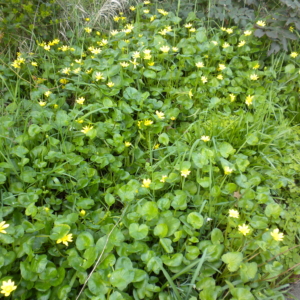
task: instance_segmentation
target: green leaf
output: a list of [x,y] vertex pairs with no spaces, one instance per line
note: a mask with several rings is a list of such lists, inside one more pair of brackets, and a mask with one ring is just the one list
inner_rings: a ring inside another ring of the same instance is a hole
[[234,272],[238,270],[243,260],[243,254],[240,252],[228,252],[222,256],[222,261],[227,264],[228,269],[230,272]]
[[197,229],[201,228],[204,222],[203,216],[200,214],[196,212],[193,212],[189,214],[187,218],[187,222],[193,226],[193,228]]
[[109,289],[108,288],[102,277],[98,272],[94,272],[90,278],[87,285],[88,285],[89,290],[95,295],[99,296],[98,297],[102,295],[103,296],[107,293]]
[[282,211],[282,207],[278,204],[274,203],[270,204],[268,204],[265,210],[265,215],[269,218],[271,217],[277,219],[280,215]]
[[105,202],[108,203],[106,204],[110,206],[113,205],[115,203],[115,199],[113,195],[109,193],[105,195]]
[[152,70],[147,70],[143,72],[143,75],[147,78],[154,78],[152,79],[156,78],[156,72],[155,72]]
[[55,240],[61,239],[63,237],[69,233],[70,229],[71,229],[69,225],[63,224],[58,224],[60,225],[55,225],[53,229],[51,230],[50,239]]
[[231,290],[230,291],[233,296],[234,296],[236,300],[255,300],[255,298],[251,292],[250,293],[249,289],[243,288],[235,288]]
[[131,271],[133,270],[122,269],[118,269],[113,272],[110,278],[110,283],[115,287],[116,287],[122,291],[123,290],[134,280],[134,272]]
[[29,151],[28,149],[23,146],[17,146],[13,147],[10,151],[10,153],[15,155],[21,158],[25,156]]
[[33,137],[41,132],[41,128],[37,125],[35,124],[31,124],[28,130],[28,134],[32,137]]
[[87,232],[83,232],[79,234],[76,240],[76,246],[78,250],[83,250],[88,248],[94,246],[94,239],[91,233]]
[[187,207],[187,196],[185,192],[180,190],[176,190],[175,193],[176,195],[171,203],[171,206],[176,210],[185,210]]
[[250,145],[257,145],[259,141],[259,139],[257,133],[252,134],[254,133],[251,134],[247,137],[246,142]]
[[183,255],[181,253],[177,253],[171,256],[168,256],[164,255],[161,257],[164,264],[170,267],[175,267],[180,266],[183,260]]
[[295,72],[295,66],[293,64],[289,64],[285,66],[285,73],[291,74]]
[[224,237],[222,231],[220,229],[216,228],[214,228],[211,233],[211,240],[213,244],[220,244],[224,241]]
[[228,158],[231,155],[235,153],[235,150],[229,143],[225,142],[221,142],[223,143],[219,144],[219,150],[221,154],[224,158]]
[[253,262],[251,263],[242,263],[239,270],[242,281],[245,283],[255,278],[258,269],[257,267],[257,263]]
[[168,253],[172,253],[173,251],[173,247],[171,246],[172,242],[170,239],[166,238],[161,238],[160,241],[160,243],[165,251]]
[[198,28],[198,29],[196,33],[196,40],[200,43],[202,43],[206,41],[207,39],[206,33],[206,29],[202,27]]
[[134,238],[136,240],[141,240],[147,237],[149,228],[148,227],[147,225],[143,224],[140,225],[136,223],[131,223],[129,227],[129,232],[130,236]]
[[168,145],[169,143],[169,138],[167,134],[166,133],[162,133],[159,137],[158,139],[160,143],[165,144],[163,145]]
[[151,220],[154,219],[158,217],[158,208],[156,203],[154,202],[146,201],[142,207],[141,206],[140,212],[143,217],[147,220]]
[[158,224],[154,229],[154,235],[160,237],[158,238],[163,238],[167,236],[168,232],[168,226],[164,223],[160,223],[162,224]]

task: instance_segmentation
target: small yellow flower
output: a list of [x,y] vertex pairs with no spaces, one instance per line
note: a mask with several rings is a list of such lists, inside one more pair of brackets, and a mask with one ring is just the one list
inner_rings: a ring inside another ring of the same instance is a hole
[[210,141],[210,137],[208,136],[201,136],[201,140],[205,142],[206,142]]
[[158,32],[160,34],[164,36],[167,34],[167,30],[166,29],[162,29],[162,30]]
[[132,12],[133,11],[137,9],[133,6],[129,6],[131,7],[129,8]]
[[227,175],[231,174],[233,171],[233,169],[228,166],[225,166],[224,169],[224,174]]
[[47,91],[43,94],[47,97],[48,97],[53,93],[51,91]]
[[166,11],[162,9],[158,9],[157,11],[164,16],[168,15],[168,11],[167,13]]
[[77,103],[81,105],[83,105],[83,104],[85,100],[85,98],[83,97],[81,97],[77,99],[76,102]]
[[164,53],[168,53],[170,49],[170,47],[166,45],[167,46],[163,46],[159,49]]
[[47,103],[44,101],[39,101],[39,105],[42,107],[44,107]]
[[290,32],[293,32],[295,28],[292,26],[290,26],[289,29]]
[[124,68],[128,67],[129,65],[129,63],[125,62],[120,62],[120,65]]
[[222,80],[223,80],[223,75],[221,74],[220,73],[217,77],[217,79]]
[[265,27],[266,25],[266,23],[264,21],[260,20],[256,22],[257,25],[261,27]]
[[8,281],[3,281],[2,283],[1,290],[2,288],[1,293],[6,297],[8,297],[15,289],[16,291],[17,286],[15,284],[13,280],[12,282],[10,278]]
[[236,97],[236,95],[232,94],[230,94],[229,97],[230,97],[230,101],[233,102],[235,101]]
[[120,17],[116,16],[112,19],[116,22],[118,22],[120,19]]
[[108,81],[107,86],[111,88],[112,87],[115,85],[113,82],[109,82]]
[[42,48],[44,48],[44,50],[49,51],[50,49],[50,45],[46,45]]
[[238,211],[234,209],[230,209],[229,212],[229,217],[235,218],[239,218],[239,212]]
[[163,175],[160,181],[160,182],[164,183],[166,179],[168,176],[167,175]]
[[143,4],[147,5],[151,3],[151,2],[147,0],[143,2],[145,3]]
[[154,16],[151,16],[150,21],[151,22],[155,20],[156,19],[156,15],[152,15]]
[[174,121],[175,119],[176,121],[176,117],[172,116],[170,119]]
[[90,69],[85,71],[86,74],[90,74],[93,70],[93,68]]
[[259,79],[259,77],[255,74],[251,74],[250,77],[251,80],[255,81]]
[[50,208],[48,207],[43,207],[43,209],[47,212],[51,211],[50,210]]
[[135,59],[132,61],[129,62],[132,63],[134,67],[135,70],[136,66],[137,66],[140,64],[136,62],[136,59]]
[[228,28],[227,30],[226,28],[226,32],[229,34],[233,33],[233,29],[232,28]]
[[164,118],[165,120],[165,114],[163,112],[157,111],[156,110],[156,114],[158,118],[163,120]]
[[37,62],[31,62],[31,65],[35,67],[39,66],[38,65]]
[[208,81],[207,77],[203,76],[202,75],[201,80],[204,84],[205,83]]
[[153,124],[153,121],[151,120],[145,120],[144,123],[145,126],[149,126]]
[[185,177],[185,178],[192,172],[190,170],[186,169],[182,170],[181,171],[181,176]]
[[152,66],[156,63],[152,62],[149,62],[148,65],[150,66]]
[[275,241],[283,241],[284,235],[283,233],[280,233],[278,228],[274,229],[271,233],[271,235]]
[[132,54],[133,59],[134,58],[135,59],[140,58],[140,52],[136,51]]
[[186,28],[191,28],[192,26],[192,24],[190,23],[188,23],[183,26]]
[[99,48],[95,48],[91,50],[91,53],[96,55],[102,52],[103,51]]
[[143,179],[143,182],[142,187],[149,188],[152,181],[150,180],[152,179]]
[[84,128],[80,131],[83,132],[85,134],[86,134],[91,130],[93,129],[93,126],[87,126],[83,127]]
[[143,10],[144,13],[147,14],[149,13],[149,9],[147,9]]
[[204,63],[202,62],[197,62],[196,65],[197,68],[203,68],[204,67]]
[[58,243],[56,244],[62,243],[67,246],[68,246],[68,242],[72,242],[73,240],[72,241],[73,235],[71,234],[67,234],[69,235],[66,235],[60,239],[58,239],[56,243]]
[[61,71],[64,75],[65,74],[69,75],[70,73],[70,68],[65,68]]
[[70,81],[64,78],[63,78],[58,81],[62,84],[66,84]]
[[58,104],[54,104],[54,109],[57,109],[58,108]]
[[250,36],[252,33],[253,32],[249,30],[245,30],[247,31],[244,31],[244,35],[246,36]]
[[129,147],[133,145],[129,142],[127,141],[125,141],[124,145],[125,143],[125,147]]
[[195,32],[196,30],[196,29],[192,27],[192,28],[189,29],[189,32]]
[[80,216],[83,217],[86,215],[86,211],[85,210],[81,210],[80,212]]
[[96,72],[95,77],[96,81],[98,81],[104,79],[103,74],[100,72]]
[[112,36],[114,36],[119,33],[118,30],[113,30],[110,32]]
[[160,144],[158,143],[154,145],[153,149],[157,150],[160,146]]
[[243,225],[239,225],[238,228],[238,229],[245,237],[250,231],[250,229],[248,225],[244,224]]
[[224,49],[230,47],[230,44],[226,42],[221,46],[224,48]]
[[296,58],[299,54],[297,52],[293,52],[289,55],[293,58]]
[[86,27],[84,28],[85,32],[90,33],[92,32],[92,29],[88,27]]
[[215,45],[218,45],[218,42],[217,41],[213,41],[211,42]]
[[5,229],[9,227],[11,225],[7,224],[5,223],[7,222],[3,221],[0,223],[0,233],[6,234],[6,233]]
[[176,47],[172,47],[172,51],[174,52],[178,52],[179,49]]
[[227,68],[226,67],[224,64],[219,64],[219,66],[218,70],[221,71]]
[[247,106],[248,106],[252,104],[253,98],[255,96],[251,96],[249,94],[246,98],[245,102]]
[[76,120],[77,123],[81,124],[85,121],[83,119],[80,119]]
[[254,68],[255,70],[259,68],[261,66],[259,64],[255,64],[257,65],[253,66],[253,70]]
[[78,74],[81,70],[80,66],[79,68],[74,69],[73,72],[76,74]]
[[192,98],[193,97],[192,88],[188,93],[189,97]]
[[86,20],[87,22],[90,21],[90,18],[85,18],[85,22]]
[[238,47],[241,47],[245,45],[247,43],[243,40],[239,42]]
[[20,64],[16,59],[11,65],[16,69],[21,68]]

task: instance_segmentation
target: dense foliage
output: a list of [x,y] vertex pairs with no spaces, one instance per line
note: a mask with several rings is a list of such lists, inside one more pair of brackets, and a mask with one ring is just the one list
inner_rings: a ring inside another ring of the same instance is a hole
[[58,40],[40,41],[35,53],[18,53],[13,62],[4,59],[1,66],[0,169],[1,196],[0,251],[1,293],[13,299],[161,299],[225,299],[283,299],[283,285],[290,275],[299,273],[299,207],[295,200],[299,198],[299,126],[295,125],[299,117],[299,82],[300,76],[298,48],[279,56],[268,58],[260,40],[253,35],[256,24],[249,24],[245,30],[226,27],[219,29],[208,28],[191,12],[185,21],[164,9],[157,9],[147,2],[131,8],[137,21],[131,22],[122,14],[114,18],[118,28],[107,34],[85,26],[83,37],[68,45]]

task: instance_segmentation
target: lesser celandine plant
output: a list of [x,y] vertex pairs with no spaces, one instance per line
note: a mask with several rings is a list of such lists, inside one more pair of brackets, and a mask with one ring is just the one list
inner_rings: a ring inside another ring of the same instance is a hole
[[68,46],[59,40],[41,41],[34,53],[20,53],[11,61],[1,61],[1,144],[0,182],[2,187],[0,236],[1,266],[1,294],[12,299],[245,299],[282,299],[281,283],[294,272],[299,272],[299,257],[293,230],[288,224],[296,221],[296,216],[289,213],[289,200],[300,194],[295,184],[298,174],[296,165],[299,160],[299,129],[290,126],[293,110],[284,110],[299,92],[299,57],[281,56],[276,64],[266,57],[259,40],[252,35],[254,25],[249,24],[245,31],[234,28],[208,30],[192,13],[183,21],[172,13],[157,8],[148,1],[131,9],[137,21],[124,19],[122,13],[115,20],[117,28],[108,34],[85,28],[82,38]]

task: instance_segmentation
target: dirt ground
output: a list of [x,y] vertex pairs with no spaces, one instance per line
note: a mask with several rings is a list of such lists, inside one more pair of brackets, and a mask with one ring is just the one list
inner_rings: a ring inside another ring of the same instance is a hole
[[300,300],[300,281],[299,281],[295,284],[294,284],[292,288],[289,292],[291,294],[295,297],[293,298],[286,298],[286,300],[293,300],[291,299],[296,300],[294,299],[299,300]]

